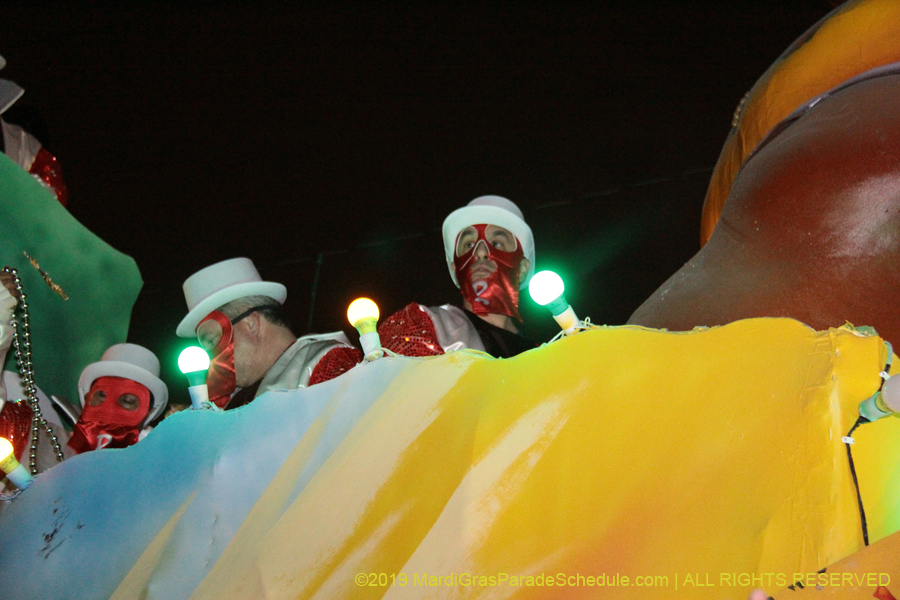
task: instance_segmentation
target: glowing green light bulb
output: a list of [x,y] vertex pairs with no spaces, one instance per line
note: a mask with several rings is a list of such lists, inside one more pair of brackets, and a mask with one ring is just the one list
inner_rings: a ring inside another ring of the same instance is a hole
[[567,334],[572,333],[578,325],[579,321],[574,311],[570,306],[564,296],[565,286],[560,276],[552,271],[545,270],[535,274],[529,284],[529,292],[533,300],[538,304],[544,306],[550,311],[554,318]]
[[199,385],[205,383],[207,371],[209,370],[210,360],[208,354],[203,348],[196,346],[190,346],[182,350],[178,358],[178,364],[179,370],[186,375],[191,386]]

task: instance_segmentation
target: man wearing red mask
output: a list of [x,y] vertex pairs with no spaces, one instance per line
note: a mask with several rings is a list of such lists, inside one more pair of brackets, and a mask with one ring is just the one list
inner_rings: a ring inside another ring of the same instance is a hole
[[482,196],[450,214],[445,220],[442,229],[446,258],[451,277],[463,296],[463,310],[450,304],[432,308],[412,303],[382,323],[378,332],[385,348],[406,356],[427,356],[467,348],[484,351],[498,358],[508,358],[531,348],[535,345],[519,335],[518,324],[522,322],[518,309],[520,290],[526,287],[534,270],[534,246],[533,235],[518,207],[508,199],[498,196]]
[[200,270],[185,281],[183,287],[189,311],[176,330],[179,337],[197,337],[212,359],[207,379],[211,402],[224,409],[236,408],[269,391],[301,388],[332,378],[361,361],[361,353],[350,344],[343,332],[296,337],[282,313],[281,307],[286,297],[286,287],[279,283],[264,281],[249,258],[235,258],[220,262]]
[[162,412],[168,402],[168,389],[159,377],[160,363],[156,356],[149,350],[139,345],[123,343],[111,346],[103,355],[100,361],[89,365],[84,369],[79,379],[78,388],[82,411],[67,446],[79,453],[106,448],[122,448],[135,444],[142,436],[142,429]]

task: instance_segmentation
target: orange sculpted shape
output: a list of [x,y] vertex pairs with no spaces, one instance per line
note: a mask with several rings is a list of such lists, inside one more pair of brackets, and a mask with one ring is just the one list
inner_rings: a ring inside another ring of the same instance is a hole
[[705,244],[711,236],[740,169],[746,160],[773,128],[797,108],[853,77],[877,67],[900,61],[900,44],[896,43],[900,30],[900,4],[893,0],[854,0],[844,4],[818,23],[792,45],[757,82],[742,102],[713,174],[703,210],[700,244]]

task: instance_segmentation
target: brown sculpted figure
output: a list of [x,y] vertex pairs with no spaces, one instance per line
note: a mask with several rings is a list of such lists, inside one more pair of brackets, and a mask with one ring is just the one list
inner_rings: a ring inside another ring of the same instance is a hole
[[900,72],[881,72],[836,90],[782,122],[756,148],[744,162],[709,241],[684,267],[669,278],[631,317],[629,323],[673,330],[688,330],[696,326],[715,326],[750,317],[791,317],[819,330],[850,323],[873,326],[883,338],[900,344],[900,316],[893,301],[900,288],[900,110]]

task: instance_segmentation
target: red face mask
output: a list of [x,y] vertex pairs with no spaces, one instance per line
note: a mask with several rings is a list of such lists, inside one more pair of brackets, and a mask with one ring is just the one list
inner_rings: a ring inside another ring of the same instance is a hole
[[[515,318],[522,323],[518,309],[519,287],[519,268],[524,256],[521,244],[516,240],[516,249],[512,251],[503,251],[493,247],[486,237],[485,232],[487,224],[477,224],[472,226],[477,232],[477,239],[473,247],[461,255],[457,254],[454,259],[457,280],[460,284],[460,292],[472,307],[472,312],[477,315],[500,314]],[[496,264],[496,269],[488,275],[472,282],[471,272],[486,261],[491,261]],[[476,256],[482,244],[487,254],[483,259]],[[459,243],[457,236],[457,248]]]
[[213,311],[199,323],[196,330],[201,346],[212,356],[207,376],[207,384],[210,401],[220,408],[224,408],[231,398],[236,389],[236,379],[234,363],[234,349],[233,328],[231,320],[225,315],[218,311]]
[[95,380],[85,398],[85,404],[68,445],[78,453],[105,448],[123,448],[134,444],[139,440],[140,425],[149,413],[151,396],[149,388],[133,380],[112,376],[105,376]]

